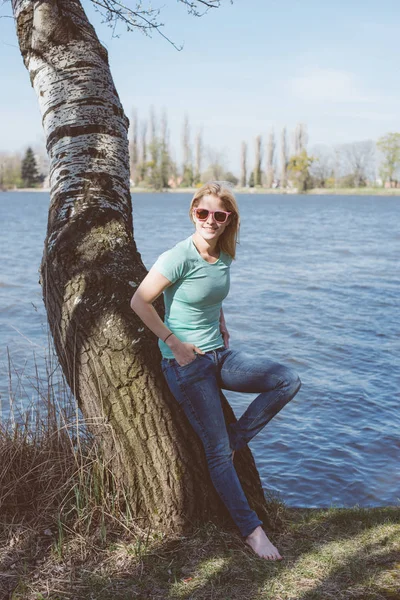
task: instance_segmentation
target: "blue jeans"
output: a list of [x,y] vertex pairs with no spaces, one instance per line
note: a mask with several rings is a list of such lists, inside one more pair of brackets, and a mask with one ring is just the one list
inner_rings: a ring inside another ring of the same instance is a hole
[[[162,369],[172,394],[183,409],[189,421],[203,444],[212,481],[219,495],[226,506],[243,537],[247,537],[255,528],[262,524],[256,513],[250,508],[235,469],[232,458],[233,450],[238,450],[247,444],[297,393],[301,384],[299,377],[293,370],[263,357],[252,357],[243,352],[222,348],[197,356],[189,365],[180,366],[175,359],[162,358]],[[236,423],[226,426],[219,393],[220,388],[233,391],[255,393],[259,394]]]

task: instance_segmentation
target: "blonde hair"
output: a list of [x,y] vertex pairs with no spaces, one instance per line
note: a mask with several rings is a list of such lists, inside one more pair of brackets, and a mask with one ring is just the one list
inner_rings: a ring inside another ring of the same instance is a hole
[[236,199],[228,184],[224,182],[214,181],[210,181],[197,190],[192,199],[190,206],[189,215],[192,222],[195,223],[193,216],[193,209],[198,206],[201,199],[207,195],[212,195],[216,196],[222,200],[226,211],[232,213],[229,217],[228,223],[223,233],[219,239],[218,246],[220,250],[225,252],[234,259],[236,254],[236,245],[239,241],[240,216]]

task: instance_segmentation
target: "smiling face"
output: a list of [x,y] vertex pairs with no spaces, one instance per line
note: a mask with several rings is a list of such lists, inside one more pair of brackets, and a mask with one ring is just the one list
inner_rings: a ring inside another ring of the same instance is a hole
[[[209,213],[208,218],[204,221],[198,220],[194,214],[193,219],[195,224],[196,232],[199,235],[207,242],[215,243],[225,230],[229,223],[230,215],[226,222],[221,224],[215,221],[213,214]],[[210,194],[211,195],[206,195],[199,199],[197,205],[193,208],[204,208],[210,211],[219,211],[217,210],[227,211],[223,201],[218,196]]]
[[[239,210],[236,199],[230,186],[218,181],[209,181],[197,190],[192,199],[189,210],[189,215],[196,228],[193,239],[197,241],[204,251],[207,251],[206,245],[208,245],[210,250],[214,250],[218,247],[219,250],[224,252],[234,259],[236,254],[240,224]],[[199,208],[214,212],[220,210],[231,213],[228,217],[227,221],[223,223],[219,223],[214,220],[214,215],[209,214],[207,219],[204,222],[197,219],[193,212],[193,208]]]

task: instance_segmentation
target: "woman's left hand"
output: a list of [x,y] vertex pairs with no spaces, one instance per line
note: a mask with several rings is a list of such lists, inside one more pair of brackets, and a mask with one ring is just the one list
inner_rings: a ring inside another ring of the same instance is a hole
[[228,349],[229,347],[229,341],[230,335],[226,327],[220,327],[220,330],[222,335],[225,348]]

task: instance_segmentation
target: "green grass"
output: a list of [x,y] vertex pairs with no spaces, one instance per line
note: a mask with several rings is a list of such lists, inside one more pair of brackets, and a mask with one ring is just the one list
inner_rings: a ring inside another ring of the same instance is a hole
[[[338,188],[315,188],[308,190],[303,194],[308,195],[335,195],[344,196],[351,195],[394,196],[400,196],[400,188],[387,189],[382,187]],[[235,188],[234,190],[236,194],[259,194],[266,195],[293,194],[295,191],[288,191],[280,189],[271,189],[260,187],[254,188]],[[176,188],[174,189],[164,190],[164,192],[175,193],[181,193],[191,195],[198,189],[196,188]],[[132,188],[131,193],[156,193],[157,191],[150,188]]]
[[169,537],[123,533],[117,529],[108,533],[113,542],[102,542],[100,536],[94,532],[79,540],[72,533],[61,557],[56,549],[56,536],[48,540],[37,554],[40,531],[36,532],[36,555],[31,545],[28,554],[17,546],[13,548],[14,557],[20,556],[14,568],[14,585],[13,600],[31,600],[40,598],[94,600],[130,600],[134,598],[160,600],[170,599],[283,600],[357,600],[400,599],[400,508],[353,509],[287,510],[289,521],[287,531],[275,537],[274,541],[285,557],[281,563],[272,563],[256,557],[237,535],[223,531],[209,523],[186,537]]
[[396,188],[388,189],[380,187],[361,187],[359,188],[315,188],[307,191],[308,195],[357,195],[382,196],[400,196],[400,188]]

